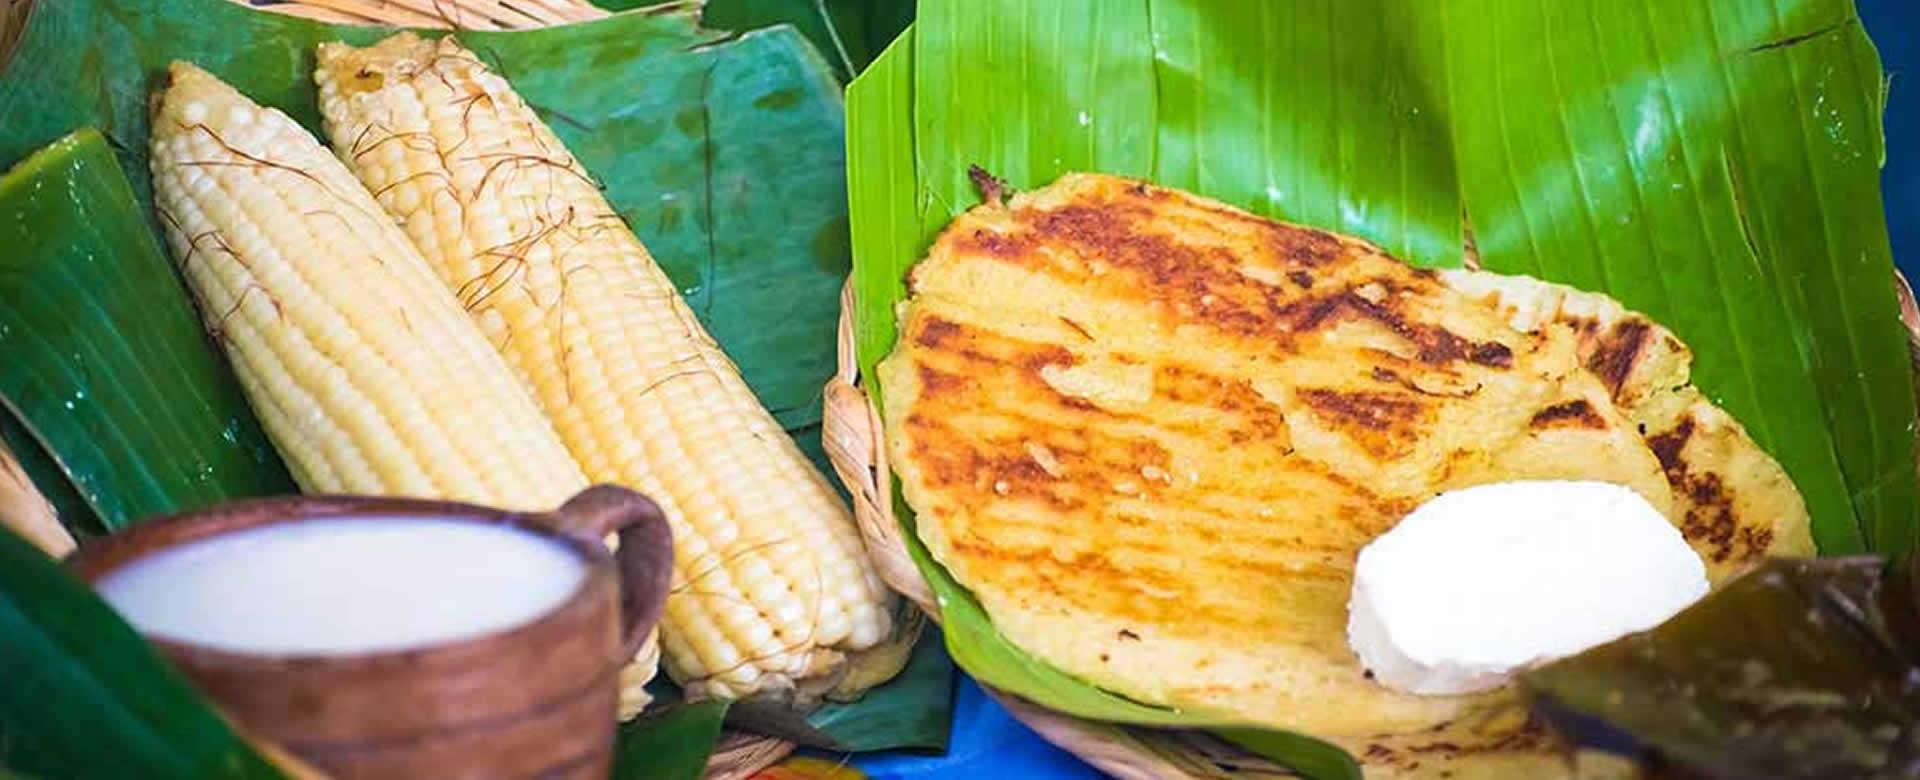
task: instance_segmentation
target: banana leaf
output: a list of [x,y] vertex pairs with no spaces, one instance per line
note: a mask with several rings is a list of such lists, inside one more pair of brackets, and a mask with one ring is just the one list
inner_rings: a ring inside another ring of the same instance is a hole
[[699,780],[704,774],[708,756],[712,754],[722,730],[729,703],[717,699],[688,704],[678,704],[621,725],[617,738],[611,780]]
[[1626,637],[1528,673],[1524,683],[1548,721],[1573,743],[1628,756],[1648,757],[1684,770],[1687,777],[1909,778],[1920,761],[1920,690],[1912,683],[1920,668],[1920,618],[1909,573],[1894,571],[1878,556],[1770,562],[1696,604],[1652,631]]
[[[508,77],[604,186],[609,198],[679,286],[687,301],[779,420],[825,469],[819,438],[822,386],[832,371],[839,288],[849,265],[841,94],[830,65],[790,26],[733,37],[697,26],[698,4],[682,3],[571,26],[519,32],[463,33],[461,38]],[[139,211],[150,212],[146,102],[153,81],[171,59],[190,59],[317,132],[319,122],[311,76],[313,44],[332,39],[368,44],[392,31],[333,25],[255,11],[225,0],[64,0],[38,3],[18,54],[0,75],[0,163],[17,159],[78,126],[99,126],[127,173]],[[852,703],[828,713],[820,731],[886,747],[943,747],[952,686],[934,674],[910,677],[869,694],[940,714],[937,723],[896,717],[893,708]],[[113,289],[113,305],[132,309],[188,305],[176,280],[136,289]],[[110,334],[112,323],[73,306],[47,307],[39,326]],[[32,430],[63,463],[87,456],[89,440]],[[54,301],[73,294],[64,284],[41,287],[35,294]],[[123,414],[101,423],[139,431],[141,418]],[[106,262],[125,263],[127,251],[97,251]],[[21,370],[55,370],[35,364]]]
[[61,139],[10,170],[0,181],[0,211],[13,217],[0,223],[0,243],[10,250],[0,261],[0,369],[0,402],[25,425],[8,424],[8,441],[67,524],[77,532],[121,528],[145,516],[207,506],[228,498],[293,492],[293,485],[224,363],[211,348],[190,303],[150,229],[146,210],[133,200],[126,179],[102,136],[88,128]]
[[1759,4],[1726,0],[1628,4],[1598,0],[1550,3],[1468,0],[1441,5],[1450,84],[1476,86],[1448,92],[1464,197],[1485,267],[1606,291],[1674,328],[1693,347],[1695,383],[1732,413],[1788,471],[1806,498],[1823,554],[1877,551],[1903,555],[1915,539],[1914,398],[1893,288],[1886,282],[1893,268],[1877,173],[1886,153],[1881,120],[1886,76],[1849,0],[1802,0]]
[[149,645],[106,604],[28,541],[0,526],[0,637],[0,667],[7,671],[0,675],[0,765],[31,775],[78,780],[125,778],[136,768],[140,777],[175,779],[279,780],[283,775],[237,736],[174,669],[151,651]]
[[[727,723],[746,733],[775,736],[822,751],[857,753],[892,750],[939,753],[947,749],[953,714],[950,702],[954,666],[936,629],[918,633],[905,666],[893,681],[869,691],[853,702],[827,701],[802,719],[772,703],[740,702],[724,713]],[[646,686],[657,706],[682,707],[683,691],[663,674]]]
[[[862,71],[912,20],[915,6],[908,0],[706,0],[702,24],[717,29],[746,30],[779,24],[792,24],[833,61],[843,80],[850,79]],[[642,0],[602,0],[601,5],[610,8],[627,8],[642,4]]]
[[[1805,494],[1822,553],[1906,553],[1920,518],[1914,475],[1914,401],[1897,313],[1878,185],[1882,72],[1848,0],[1689,0],[1623,4],[1607,0],[1302,0],[1284,4],[1210,0],[922,1],[912,26],[849,87],[848,127],[857,353],[866,372],[893,347],[904,275],[950,218],[980,202],[966,169],[977,164],[1017,188],[1037,187],[1076,169],[1139,176],[1227,201],[1264,215],[1359,236],[1418,266],[1460,266],[1472,235],[1485,266],[1603,291],[1670,324],[1695,350],[1695,382],[1741,419]],[[985,683],[1071,715],[1122,723],[1220,729],[1235,725],[1204,713],[1170,712],[1108,694],[1036,661],[998,636],[983,609],[908,534],[910,551],[942,602],[949,647],[959,665]],[[1351,774],[1318,743],[1231,731],[1236,743],[1323,777]]]
[[[895,683],[869,693],[856,703],[828,703],[808,719],[811,726],[834,739],[836,749],[855,753],[893,749],[899,741],[894,734],[905,727],[923,735],[914,745],[906,746],[919,751],[943,752],[947,749],[952,715],[951,709],[929,709],[909,696],[909,692],[932,688],[950,689],[953,682],[953,664],[936,629],[927,629],[920,634],[910,657]],[[871,714],[870,709],[889,711],[893,720],[884,720]]]

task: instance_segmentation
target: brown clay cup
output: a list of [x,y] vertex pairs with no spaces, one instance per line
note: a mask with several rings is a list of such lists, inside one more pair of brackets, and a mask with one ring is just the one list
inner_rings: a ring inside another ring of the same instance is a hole
[[[671,577],[671,536],[658,506],[638,493],[606,485],[582,492],[551,514],[521,514],[462,504],[392,498],[300,497],[244,501],[157,519],[95,542],[69,558],[69,566],[90,583],[144,555],[227,532],[333,516],[408,516],[516,526],[575,550],[588,568],[582,584],[565,602],[532,622],[494,634],[415,649],[326,656],[241,654],[150,637],[152,644],[243,729],[336,778],[605,778],[610,772],[621,668],[633,656],[660,618]],[[619,536],[618,556],[609,554],[602,540],[612,532]]]

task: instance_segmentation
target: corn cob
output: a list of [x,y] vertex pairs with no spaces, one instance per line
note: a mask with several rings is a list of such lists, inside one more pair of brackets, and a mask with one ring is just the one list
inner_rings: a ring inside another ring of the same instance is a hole
[[323,43],[316,75],[325,125],[339,155],[396,218],[538,398],[591,479],[629,485],[657,499],[675,531],[676,577],[661,629],[666,667],[691,695],[729,698],[805,690],[845,669],[845,653],[874,647],[891,633],[891,597],[868,562],[849,510],[757,399],[587,173],[509,85],[451,39],[430,43],[405,32],[366,49]]
[[[550,510],[588,486],[585,476],[529,394],[430,269],[426,261],[356,179],[315,138],[279,111],[262,108],[210,74],[189,64],[175,62],[153,118],[151,163],[156,201],[170,244],[210,331],[222,345],[268,433],[304,492],[399,495],[454,500],[520,510]],[[630,711],[645,706],[643,684],[655,674],[657,650],[650,641],[622,674],[636,683],[621,704]]]
[[280,112],[262,108],[205,71],[176,62],[153,121],[151,162],[156,200],[171,247],[193,291],[206,325],[225,349],[251,401],[303,490],[442,498],[521,509],[551,509],[587,486],[586,478],[524,390],[430,271],[424,260],[356,180],[312,136]]

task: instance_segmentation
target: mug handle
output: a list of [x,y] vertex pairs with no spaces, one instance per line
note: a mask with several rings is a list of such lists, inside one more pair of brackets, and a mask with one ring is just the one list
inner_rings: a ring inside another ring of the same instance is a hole
[[620,588],[624,657],[633,657],[661,617],[671,584],[673,555],[671,529],[657,504],[642,494],[615,485],[603,484],[590,487],[539,519],[559,533],[600,545],[608,534],[617,532],[619,544],[615,554]]

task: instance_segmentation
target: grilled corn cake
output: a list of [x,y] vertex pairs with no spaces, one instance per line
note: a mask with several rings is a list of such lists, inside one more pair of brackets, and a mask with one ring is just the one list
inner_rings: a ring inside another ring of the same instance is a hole
[[1717,585],[1731,580],[1767,556],[1811,556],[1816,552],[1803,499],[1781,466],[1756,445],[1736,420],[1708,400],[1690,381],[1691,352],[1677,336],[1645,315],[1628,310],[1607,296],[1528,278],[1465,270],[1440,271],[1446,284],[1497,309],[1516,329],[1566,328],[1575,334],[1582,364],[1606,385],[1617,407],[1627,415],[1661,464],[1676,502],[1670,517],[1704,561],[1710,580]]
[[[1344,640],[1354,554],[1421,502],[1444,490],[1511,479],[1596,479],[1628,486],[1675,520],[1726,509],[1710,533],[1687,532],[1697,549],[1716,546],[1732,522],[1720,572],[1805,540],[1805,512],[1784,476],[1753,493],[1785,506],[1774,513],[1743,513],[1745,483],[1726,473],[1714,499],[1696,496],[1685,459],[1710,459],[1715,473],[1772,465],[1731,421],[1697,398],[1661,394],[1658,382],[1684,375],[1685,351],[1668,333],[1645,331],[1624,359],[1616,326],[1631,319],[1573,292],[1414,269],[1357,240],[1266,220],[1213,201],[1127,179],[1079,173],[1002,203],[997,197],[954,220],[911,274],[897,348],[877,369],[889,453],[928,550],[981,601],[1000,633],[1037,657],[1094,684],[1140,700],[1334,738],[1382,775],[1463,770],[1529,777],[1556,761],[1510,689],[1473,697],[1412,697],[1372,683]],[[1710,421],[1677,447],[1651,444],[1634,415]]]

